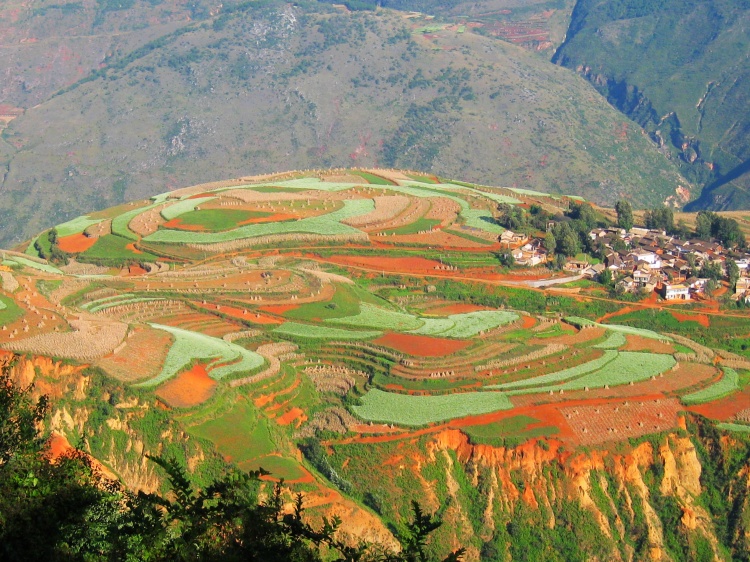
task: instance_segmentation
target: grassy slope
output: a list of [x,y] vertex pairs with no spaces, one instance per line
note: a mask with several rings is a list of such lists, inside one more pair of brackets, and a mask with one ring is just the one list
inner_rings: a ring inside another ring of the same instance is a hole
[[512,45],[470,33],[442,33],[437,40],[408,36],[402,16],[393,13],[313,14],[273,3],[197,25],[132,63],[56,97],[13,121],[7,135],[21,148],[13,156],[0,201],[0,217],[7,225],[24,218],[24,228],[3,230],[0,242],[6,244],[80,213],[157,192],[163,188],[280,169],[377,164],[413,168],[474,181],[580,194],[599,202],[612,202],[623,194],[644,205],[658,204],[682,182],[675,170],[633,126],[627,140],[615,136],[625,120],[578,77]]
[[[750,121],[747,111],[750,88],[750,69],[745,62],[750,51],[750,40],[746,31],[750,18],[750,3],[731,0],[642,2],[638,0],[624,0],[604,3],[598,0],[580,0],[576,7],[567,40],[556,55],[557,62],[585,73],[612,102],[651,131],[658,131],[688,176],[711,187],[694,207],[709,207],[717,209],[747,208],[750,200],[750,145],[747,141]],[[706,163],[714,165],[712,173]]]

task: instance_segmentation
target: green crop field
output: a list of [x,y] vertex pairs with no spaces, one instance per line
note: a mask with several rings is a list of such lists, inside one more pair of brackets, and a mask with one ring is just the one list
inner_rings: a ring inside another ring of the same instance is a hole
[[248,220],[269,217],[274,213],[257,211],[251,211],[232,209],[204,209],[192,211],[179,215],[181,226],[193,226],[200,227],[208,231],[224,231],[233,229],[243,222]]
[[435,219],[427,219],[423,217],[422,218],[403,226],[393,229],[384,230],[383,232],[387,235],[409,235],[431,230],[435,227],[440,225],[442,221]]
[[473,392],[435,396],[415,396],[385,392],[378,389],[372,389],[361,398],[362,405],[351,408],[357,415],[365,420],[386,423],[395,423],[400,425],[417,426],[473,415],[477,415],[495,411],[511,409],[513,405],[505,394],[497,392]]
[[552,426],[543,426],[530,429],[526,429],[528,426],[538,424],[540,420],[524,415],[518,415],[484,425],[469,426],[462,429],[473,444],[487,445],[498,447],[512,445],[534,437],[545,437],[559,433],[559,428]]
[[423,318],[424,325],[417,329],[411,330],[410,333],[421,335],[437,336],[460,339],[470,338],[482,332],[513,322],[519,318],[517,313],[505,311],[478,311],[469,313],[451,315],[446,318]]
[[17,305],[13,299],[0,294],[0,325],[4,325],[12,323],[23,315],[23,310]]
[[375,297],[354,285],[342,284],[336,284],[335,292],[332,298],[328,301],[320,301],[302,304],[297,308],[284,313],[285,317],[293,319],[310,321],[318,319],[326,319],[341,318],[349,316],[357,316],[360,312],[360,301],[364,299],[375,300]]
[[600,343],[591,347],[602,349],[617,349],[627,343],[626,339],[625,334],[619,331],[616,331],[610,334],[609,334],[606,340]]
[[20,265],[48,273],[62,274],[61,270],[54,266],[53,265],[40,263],[17,255],[9,256],[3,261],[3,265],[8,265],[4,262],[9,262],[9,264],[16,264]]
[[87,258],[96,259],[129,261],[153,261],[159,258],[156,256],[147,252],[137,252],[127,247],[134,242],[133,240],[124,238],[118,235],[112,234],[108,234],[97,239],[94,245],[81,254],[84,260]]
[[408,314],[379,307],[363,301],[360,305],[360,313],[355,316],[351,316],[340,318],[334,318],[327,320],[327,322],[343,324],[353,326],[372,328],[383,330],[392,330],[397,331],[414,330],[422,326],[423,322],[415,316]]
[[739,389],[739,376],[737,372],[730,368],[722,367],[723,377],[717,382],[704,389],[681,397],[681,401],[685,404],[698,404],[708,402],[722,397]]
[[645,380],[665,372],[672,368],[677,363],[671,355],[635,352],[618,352],[617,358],[607,364],[601,369],[562,385],[564,389],[569,390],[584,389],[585,387],[594,388],[600,388],[606,386],[616,386]]
[[376,331],[361,331],[349,330],[309,324],[303,324],[292,322],[287,322],[272,331],[274,333],[283,336],[290,336],[294,338],[315,339],[357,340],[372,339],[382,335],[382,332]]
[[189,432],[198,437],[205,438],[214,443],[221,454],[230,458],[235,464],[244,465],[276,452],[276,448],[268,427],[268,422],[252,404],[251,400],[243,399],[238,399],[230,409],[214,418],[189,428]]
[[395,183],[385,178],[371,173],[359,171],[351,171],[350,173],[353,175],[359,176],[366,180],[369,184],[376,185],[393,185]]
[[199,359],[209,362],[209,376],[217,380],[231,374],[242,374],[260,367],[264,364],[264,359],[258,354],[226,341],[199,333],[168,326],[151,323],[152,327],[166,331],[174,336],[174,342],[168,353],[160,374],[153,378],[135,385],[141,387],[153,387],[175,376],[194,360]]
[[533,387],[566,381],[600,369],[616,359],[619,356],[617,351],[608,350],[600,358],[566,369],[545,375],[538,376],[527,379],[501,384],[488,386],[485,388],[492,389],[508,390],[528,387]]

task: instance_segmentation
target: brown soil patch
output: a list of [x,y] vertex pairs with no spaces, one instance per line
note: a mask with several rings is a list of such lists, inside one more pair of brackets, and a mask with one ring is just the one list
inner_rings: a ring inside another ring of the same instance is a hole
[[88,237],[81,233],[58,238],[58,245],[61,250],[67,253],[80,253],[85,251],[92,247],[96,243],[97,239],[92,237]]
[[193,368],[180,374],[176,377],[168,381],[159,387],[155,393],[160,398],[169,405],[173,407],[185,408],[194,406],[202,403],[209,399],[213,394],[217,383],[208,376],[205,365],[200,364],[196,364]]
[[379,242],[386,244],[402,244],[425,245],[438,246],[443,248],[460,249],[466,248],[475,249],[491,249],[496,245],[490,242],[485,243],[481,243],[439,230],[434,230],[431,232],[420,234],[401,235],[382,237],[373,237]]
[[671,354],[675,352],[674,348],[671,344],[648,338],[641,336],[628,334],[626,337],[627,344],[621,349],[625,351],[646,351],[665,354]]
[[680,313],[673,311],[669,311],[675,319],[681,322],[687,321],[691,321],[699,323],[702,326],[707,328],[710,327],[710,321],[708,316],[704,314],[686,314]]
[[579,344],[600,338],[605,334],[606,330],[600,327],[594,327],[580,330],[576,333],[557,337],[537,338],[529,340],[529,344],[540,345],[558,344],[569,345],[574,345]]
[[440,262],[423,258],[381,257],[377,256],[331,256],[327,261],[343,265],[350,265],[387,271],[404,272],[408,273],[421,272],[426,272],[433,273],[443,267]]
[[444,357],[455,353],[470,346],[473,342],[465,340],[455,340],[443,338],[396,333],[390,332],[372,342],[378,345],[388,347],[409,355],[425,357]]
[[129,382],[154,377],[160,373],[165,359],[172,344],[173,337],[167,331],[148,328],[141,328],[125,340],[126,346],[117,353],[111,354],[97,361],[96,365],[104,370],[109,374],[122,381]]
[[128,269],[128,275],[131,276],[139,276],[144,275],[148,273],[145,269],[137,265],[131,265]]
[[278,318],[251,311],[246,309],[242,309],[225,305],[208,304],[204,305],[200,305],[207,309],[213,310],[234,318],[246,320],[258,324],[280,324],[284,321]]
[[454,314],[461,314],[480,311],[491,310],[491,308],[472,304],[452,304],[450,305],[443,305],[436,308],[428,309],[427,313],[442,316],[446,316]]
[[126,249],[131,251],[134,253],[138,254],[142,254],[143,252],[137,248],[136,249],[135,243],[131,243],[127,245],[126,244]]

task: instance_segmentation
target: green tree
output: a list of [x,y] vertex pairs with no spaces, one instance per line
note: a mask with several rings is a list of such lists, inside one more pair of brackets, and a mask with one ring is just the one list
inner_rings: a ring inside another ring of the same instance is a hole
[[554,253],[558,244],[553,231],[549,230],[545,235],[544,244],[545,249],[550,253]]
[[619,227],[629,231],[632,228],[634,224],[633,212],[631,204],[625,200],[620,200],[615,203],[615,208],[617,215],[617,223]]
[[740,276],[740,271],[738,266],[736,262],[731,258],[727,258],[725,264],[726,273],[728,278],[730,287],[734,288]]

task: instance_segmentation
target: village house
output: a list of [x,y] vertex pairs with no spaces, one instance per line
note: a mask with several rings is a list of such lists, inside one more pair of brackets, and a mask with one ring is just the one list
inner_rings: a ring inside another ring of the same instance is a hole
[[683,284],[677,284],[663,283],[661,292],[662,296],[665,300],[691,300],[690,291],[689,287]]

